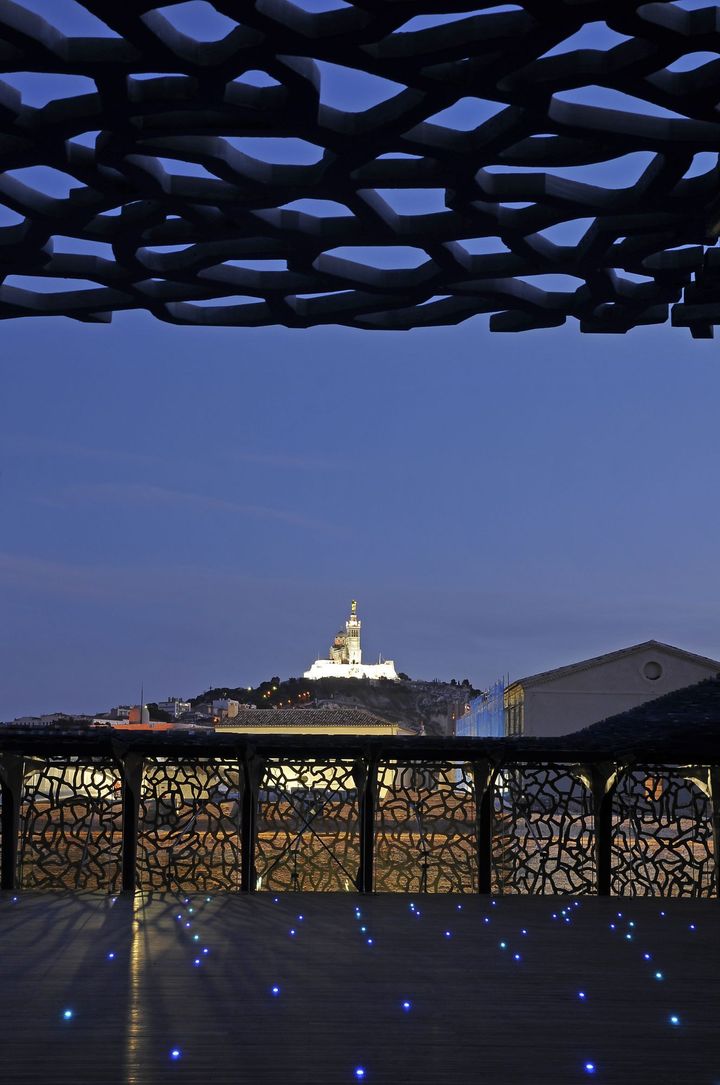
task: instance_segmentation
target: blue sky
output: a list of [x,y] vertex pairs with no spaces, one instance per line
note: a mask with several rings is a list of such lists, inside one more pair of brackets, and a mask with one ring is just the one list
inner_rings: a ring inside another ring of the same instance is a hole
[[481,686],[507,671],[514,677],[653,637],[718,657],[717,404],[720,398],[717,346],[668,328],[642,329],[620,337],[582,337],[574,326],[518,336],[489,335],[482,317],[455,328],[366,334],[334,327],[302,331],[174,328],[140,315],[124,315],[109,327],[80,325],[64,319],[9,321],[3,324],[0,590],[3,598],[1,717],[59,709],[94,711],[135,698],[142,679],[149,698],[195,693],[212,684],[252,684],[272,674],[298,675],[328,643],[354,596],[359,600],[368,658],[381,651],[414,677],[469,677]]

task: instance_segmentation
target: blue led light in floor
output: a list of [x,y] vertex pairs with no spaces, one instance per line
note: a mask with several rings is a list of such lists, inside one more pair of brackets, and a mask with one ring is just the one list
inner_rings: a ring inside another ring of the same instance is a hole
[[74,1015],[74,1011],[68,1008],[64,1010],[62,1015],[64,1020],[68,1020],[72,1019]]
[[171,1060],[176,1061],[181,1058],[182,1053],[179,1048],[173,1048],[170,1052],[169,1056]]

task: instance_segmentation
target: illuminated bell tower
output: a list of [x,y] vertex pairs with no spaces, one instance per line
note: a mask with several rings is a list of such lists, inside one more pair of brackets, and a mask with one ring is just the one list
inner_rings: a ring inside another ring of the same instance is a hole
[[355,599],[351,603],[351,613],[346,625],[346,639],[347,661],[349,665],[360,665],[362,660],[361,646],[360,641],[361,627],[361,623],[357,616],[357,603]]

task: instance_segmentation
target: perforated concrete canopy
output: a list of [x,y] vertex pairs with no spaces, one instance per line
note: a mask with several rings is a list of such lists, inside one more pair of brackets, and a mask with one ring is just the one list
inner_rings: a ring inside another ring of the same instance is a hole
[[86,321],[107,321],[114,311],[140,309],[179,324],[308,326],[329,323],[379,330],[450,324],[484,312],[497,332],[555,326],[574,316],[584,331],[613,332],[669,320],[705,337],[720,320],[720,254],[714,247],[720,223],[720,11],[697,0],[520,0],[516,3],[400,0],[258,0],[152,4],[146,0],[0,0],[0,317],[62,314]]

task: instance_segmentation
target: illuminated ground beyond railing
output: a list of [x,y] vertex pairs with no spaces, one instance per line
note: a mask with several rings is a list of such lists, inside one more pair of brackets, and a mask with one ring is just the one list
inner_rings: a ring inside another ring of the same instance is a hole
[[720,794],[720,755],[707,745],[649,746],[616,752],[535,741],[267,736],[169,734],[128,739],[102,734],[41,736],[6,729],[0,739],[2,888],[117,890],[121,889],[267,891],[273,890],[648,895],[706,897],[718,895],[718,824],[713,797]]

